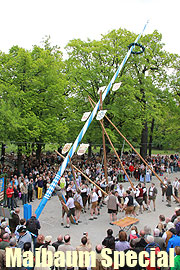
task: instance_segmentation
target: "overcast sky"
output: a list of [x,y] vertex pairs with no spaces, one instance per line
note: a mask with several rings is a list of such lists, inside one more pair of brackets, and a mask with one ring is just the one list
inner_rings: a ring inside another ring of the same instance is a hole
[[71,39],[78,38],[85,40],[88,38],[93,39],[100,39],[101,34],[107,34],[111,29],[125,28],[138,34],[142,29],[146,21],[151,19],[144,34],[151,33],[156,29],[163,35],[163,41],[166,45],[165,49],[171,52],[180,54],[180,45],[179,41],[180,37],[179,29],[180,23],[180,0],[91,0],[1,0],[0,3],[0,50],[6,52],[14,45],[16,45],[31,50],[33,45],[40,45],[42,40],[45,36],[50,35],[52,45],[57,45],[63,48]]

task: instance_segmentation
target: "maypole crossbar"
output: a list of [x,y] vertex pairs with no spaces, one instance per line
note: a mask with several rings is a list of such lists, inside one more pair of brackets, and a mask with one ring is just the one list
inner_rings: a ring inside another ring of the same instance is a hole
[[[99,100],[91,114],[75,141],[69,152],[58,171],[56,175],[49,188],[44,196],[35,212],[35,213],[38,219],[40,215],[46,204],[48,200],[51,196],[58,182],[62,176],[69,162],[69,156],[72,157],[77,148],[79,144],[86,132],[88,128],[95,116],[99,108],[100,104],[100,100]],[[109,92],[112,85],[115,81],[120,72],[123,68],[131,53],[135,46],[136,45],[132,45],[129,49],[121,64],[118,68],[109,84],[105,90],[102,96],[102,100],[103,102],[105,98]],[[148,23],[148,21],[147,21],[142,31],[136,39],[134,43],[137,43],[140,38],[142,35]]]

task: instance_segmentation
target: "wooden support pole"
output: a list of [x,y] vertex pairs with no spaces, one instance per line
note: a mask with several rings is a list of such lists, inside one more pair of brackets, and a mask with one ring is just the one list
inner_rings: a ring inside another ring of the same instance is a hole
[[[104,175],[106,180],[106,184],[108,185],[108,181],[107,166],[107,160],[106,151],[105,140],[105,136],[104,131],[102,128],[102,132],[103,146],[104,162]],[[100,107],[101,111],[103,109],[102,100],[102,91],[100,91]],[[103,120],[104,119],[100,120],[103,125]],[[107,185],[106,191],[108,191],[108,187]]]
[[[110,145],[111,143],[111,147],[112,147],[114,152],[117,157],[118,161],[119,161],[121,166],[123,170],[123,171],[127,177],[128,180],[131,186],[134,190],[136,190],[126,171],[121,161],[121,159],[120,159],[118,154],[114,147],[112,142],[104,127],[104,126],[100,120],[100,123],[104,132],[105,133],[107,138],[108,138]],[[94,107],[94,106],[91,102],[91,106]]]
[[[105,116],[106,118],[110,123],[116,130],[121,136],[129,145],[139,157],[143,162],[151,171],[157,178],[162,184],[163,186],[167,187],[167,186],[157,174],[149,165],[143,158],[136,150],[132,145],[126,138],[113,123],[107,116],[106,114]],[[180,202],[180,198],[179,200],[173,193],[173,197],[179,202]],[[88,98],[91,100],[94,104],[94,102],[91,98],[91,97]]]
[[76,189],[77,191],[78,189],[78,187],[75,174],[72,164],[72,161],[70,155],[69,157],[69,161],[71,168],[73,176],[74,182]]
[[[80,173],[90,182],[95,186],[103,193],[106,195],[104,196],[108,196],[108,195],[105,191],[100,188],[102,187],[100,187],[89,178],[80,170],[72,164],[72,166],[76,171]],[[62,155],[56,150],[55,151],[58,155],[64,159],[66,158]]]

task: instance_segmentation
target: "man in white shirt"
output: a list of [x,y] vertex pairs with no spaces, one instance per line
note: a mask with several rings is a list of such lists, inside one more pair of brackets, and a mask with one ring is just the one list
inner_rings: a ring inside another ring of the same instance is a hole
[[[177,197],[178,197],[178,188],[179,182],[178,184],[178,179],[177,176],[173,182],[174,195]],[[176,200],[175,199],[175,201],[176,201]]]
[[166,193],[167,181],[168,181],[167,177],[164,177],[164,182],[163,180],[164,184],[164,186],[161,182],[160,185],[160,186],[162,190],[162,203],[164,200],[164,196]]
[[[69,219],[71,215],[73,216],[76,222],[76,225],[78,225],[77,219],[75,215],[75,209],[74,200],[72,196],[72,191],[69,191],[68,196],[69,197],[65,205],[66,205],[67,208],[68,206],[69,211],[68,209],[67,218],[67,226],[66,224],[65,228],[70,228],[70,219]],[[62,204],[64,204],[63,201]]]
[[76,212],[77,222],[80,223],[82,222],[79,220],[81,212],[83,208],[83,203],[81,195],[81,191],[79,188],[74,196],[74,202],[76,211],[75,214]]
[[[90,195],[92,204],[90,214],[91,212],[91,218],[89,220],[97,219],[98,212],[97,209],[98,200],[98,196],[96,192],[96,188],[93,188],[93,190],[91,194]],[[95,213],[95,215],[93,218],[93,214]]]

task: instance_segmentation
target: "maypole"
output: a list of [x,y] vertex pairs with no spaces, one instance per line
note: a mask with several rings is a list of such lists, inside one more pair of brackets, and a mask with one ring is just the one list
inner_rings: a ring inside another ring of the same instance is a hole
[[[38,219],[47,202],[51,196],[58,182],[62,176],[68,164],[69,160],[69,156],[72,157],[77,148],[79,144],[86,132],[88,128],[95,116],[99,108],[100,104],[100,100],[99,100],[92,112],[90,116],[86,122],[84,126],[80,132],[74,143],[58,171],[56,175],[49,188],[44,196],[35,212],[35,213]],[[123,68],[135,46],[142,35],[148,23],[148,21],[147,21],[142,31],[136,39],[134,43],[131,44],[128,51],[121,64],[118,68],[114,75],[109,84],[105,90],[102,96],[102,101],[103,101],[109,92],[112,85],[115,81],[120,72]]]

